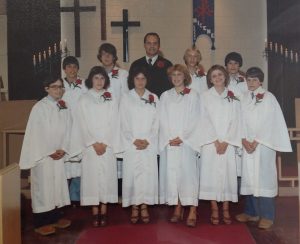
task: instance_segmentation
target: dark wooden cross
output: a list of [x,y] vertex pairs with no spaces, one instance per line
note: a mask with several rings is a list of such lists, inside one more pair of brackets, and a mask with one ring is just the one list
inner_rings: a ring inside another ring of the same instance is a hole
[[133,26],[140,26],[140,22],[138,21],[128,21],[128,11],[127,9],[123,9],[123,21],[112,21],[111,24],[112,27],[123,27],[123,60],[124,62],[128,62],[129,61],[128,52],[128,43],[129,45],[128,38],[128,27]]
[[80,43],[80,12],[87,12],[96,11],[96,6],[80,6],[79,0],[74,0],[74,7],[61,7],[61,12],[74,12],[74,16],[75,32],[75,55],[76,57],[80,57],[81,56]]

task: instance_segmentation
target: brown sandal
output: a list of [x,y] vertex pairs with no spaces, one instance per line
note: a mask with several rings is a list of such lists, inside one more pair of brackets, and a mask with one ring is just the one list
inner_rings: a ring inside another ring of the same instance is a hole
[[231,217],[229,213],[229,209],[223,209],[223,221],[226,225],[230,225],[232,222]]
[[183,220],[184,213],[184,209],[182,206],[179,214],[180,215],[176,214],[175,215],[175,210],[174,213],[170,219],[170,222],[173,223],[178,223],[178,222]]
[[150,221],[150,217],[148,211],[147,205],[142,205],[141,208],[141,219],[143,223],[148,224]]
[[135,205],[132,206],[131,218],[130,216],[130,221],[132,224],[136,224],[138,222],[139,218],[139,207]]
[[214,225],[218,225],[219,223],[219,213],[218,209],[212,209],[212,213],[210,219],[211,224]]

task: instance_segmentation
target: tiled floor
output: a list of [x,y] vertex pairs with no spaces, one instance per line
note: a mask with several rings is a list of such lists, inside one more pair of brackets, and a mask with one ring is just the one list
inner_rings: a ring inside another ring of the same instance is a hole
[[[257,229],[256,226],[248,224],[248,227],[254,239],[260,244],[299,244],[298,209],[298,197],[281,197],[276,199],[277,209],[277,218],[274,226],[270,231],[265,231]],[[91,214],[90,209],[81,207],[75,208],[69,207],[65,209],[65,213],[68,218],[72,219],[72,226],[66,230],[61,230],[53,236],[45,237],[40,236],[33,231],[32,220],[30,209],[30,201],[26,199],[23,203],[24,210],[25,208],[23,219],[22,243],[27,244],[35,243],[52,244],[59,244],[57,243],[70,244],[75,243],[80,233],[91,226]],[[199,209],[198,208],[200,222],[196,228],[201,228],[201,222],[209,222],[209,206],[207,202],[200,202]],[[243,200],[238,204],[232,204],[231,209],[232,215],[239,213],[243,206]],[[129,215],[129,209],[118,211],[127,218]],[[169,211],[164,210],[162,211],[155,211],[157,215],[161,214],[168,215]],[[116,205],[111,208],[111,211],[116,208],[121,208],[121,206]],[[167,208],[164,206],[157,206],[154,208]],[[156,216],[159,218],[167,218],[167,216]],[[111,218],[117,218],[120,216],[114,216]],[[227,233],[231,235],[233,233]]]

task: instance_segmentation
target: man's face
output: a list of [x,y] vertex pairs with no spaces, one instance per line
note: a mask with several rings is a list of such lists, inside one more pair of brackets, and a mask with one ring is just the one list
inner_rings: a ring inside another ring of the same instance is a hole
[[145,41],[144,46],[147,56],[152,57],[153,57],[158,54],[158,53],[160,46],[159,42],[157,37],[153,35],[149,35],[148,37],[147,35],[146,42]]
[[75,64],[70,64],[66,65],[66,66],[64,70],[65,73],[67,78],[70,79],[75,79],[77,78],[78,70],[78,66]]

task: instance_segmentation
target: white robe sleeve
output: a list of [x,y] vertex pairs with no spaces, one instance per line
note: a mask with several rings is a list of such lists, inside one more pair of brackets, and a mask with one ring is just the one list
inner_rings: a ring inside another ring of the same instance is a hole
[[30,114],[26,129],[21,152],[20,161],[19,165],[21,169],[29,169],[36,166],[37,164],[45,158],[54,153],[58,149],[51,146],[51,143],[47,143],[47,138],[49,139],[47,132],[48,131],[47,124],[43,115],[43,109],[39,101],[33,108]]
[[[289,137],[287,128],[282,111],[275,97],[271,93],[267,92],[264,98],[266,113],[261,114],[261,118],[259,122],[259,127],[257,131],[255,140],[259,143],[264,145],[274,150],[284,152],[291,152],[292,150]],[[259,104],[262,105],[264,104]]]
[[159,111],[159,152],[163,151],[165,147],[169,144],[169,140],[173,138],[170,138],[170,134],[168,124],[169,123],[168,118],[167,106],[168,98],[168,91],[167,91],[163,93],[160,98]]

